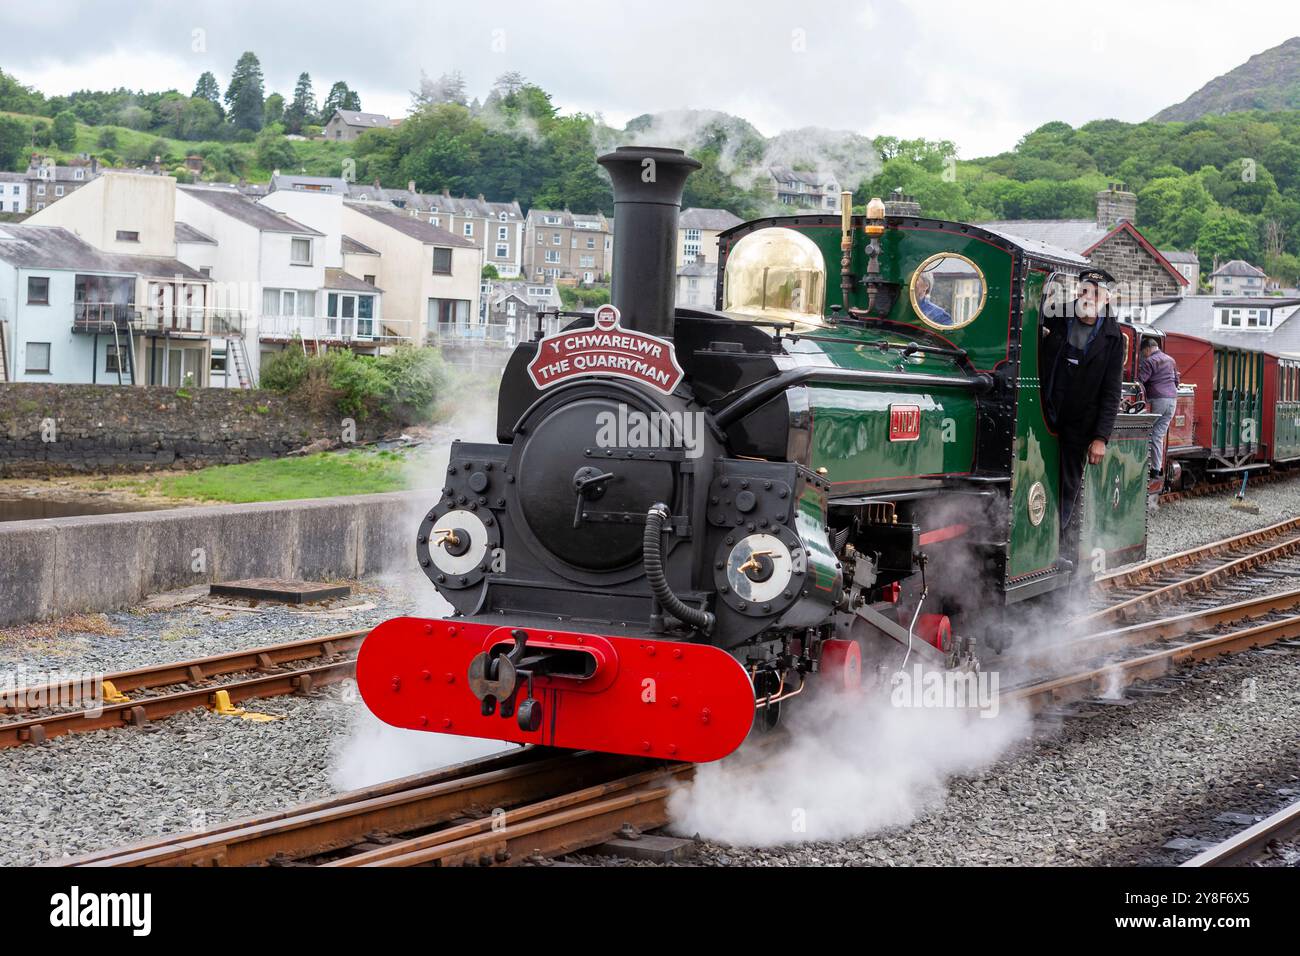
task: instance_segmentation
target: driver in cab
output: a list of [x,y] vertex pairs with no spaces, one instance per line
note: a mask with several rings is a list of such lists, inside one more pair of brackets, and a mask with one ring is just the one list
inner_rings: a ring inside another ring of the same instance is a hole
[[1058,433],[1060,449],[1060,518],[1063,538],[1074,514],[1086,464],[1100,464],[1111,436],[1120,402],[1125,342],[1110,304],[1113,277],[1103,269],[1089,268],[1080,275],[1077,296],[1063,308],[1046,308],[1042,320],[1041,368],[1044,408],[1048,424]]

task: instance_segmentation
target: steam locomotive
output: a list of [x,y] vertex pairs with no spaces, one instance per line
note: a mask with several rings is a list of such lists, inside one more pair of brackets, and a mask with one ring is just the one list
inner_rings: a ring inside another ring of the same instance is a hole
[[675,308],[674,257],[682,188],[699,164],[677,149],[624,147],[599,158],[613,181],[616,211],[613,304],[514,349],[500,385],[496,444],[454,443],[441,495],[420,523],[415,554],[432,583],[455,610],[446,620],[399,618],[377,627],[363,643],[356,666],[359,690],[374,715],[397,727],[510,741],[696,761],[719,759],[739,746],[753,728],[774,726],[785,703],[812,687],[857,688],[871,660],[908,654],[937,667],[971,667],[1006,635],[1006,614],[1145,553],[1148,436],[1153,415],[1122,414],[1102,464],[1088,467],[1079,537],[1061,546],[1057,438],[1044,419],[1038,360],[1041,311],[1088,263],[1072,254],[961,223],[892,214],[876,198],[856,217],[846,195],[842,214],[772,218],[742,224],[720,235],[717,309]]

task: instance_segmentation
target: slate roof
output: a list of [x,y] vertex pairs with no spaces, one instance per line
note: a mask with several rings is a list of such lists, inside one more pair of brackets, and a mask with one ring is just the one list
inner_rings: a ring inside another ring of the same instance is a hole
[[1266,273],[1257,267],[1239,259],[1234,259],[1223,264],[1211,274],[1211,278],[1222,276],[1262,278],[1266,277]]
[[315,191],[348,196],[350,183],[340,177],[324,177],[286,174],[272,175],[269,187],[270,192],[281,190]]
[[421,218],[410,215],[394,207],[361,202],[345,202],[348,208],[386,225],[406,235],[428,244],[466,248],[478,248],[471,242],[433,225]]
[[1273,353],[1300,354],[1300,310],[1294,311],[1279,322],[1271,331],[1222,329],[1214,327],[1214,311],[1217,306],[1256,308],[1270,307],[1277,308],[1279,303],[1291,303],[1287,308],[1300,304],[1300,300],[1289,300],[1266,297],[1220,298],[1210,295],[1189,295],[1181,297],[1171,308],[1155,319],[1153,324],[1159,329],[1191,335],[1225,345],[1266,350]]
[[381,254],[376,250],[347,235],[342,235],[341,239],[342,251],[344,255],[354,254],[379,256]]
[[1104,238],[1110,230],[1099,228],[1094,220],[1072,219],[1050,220],[1008,220],[981,222],[975,224],[1014,240],[1021,239],[1034,240],[1056,248],[1080,255]]
[[371,128],[387,128],[392,126],[391,118],[381,114],[339,109],[333,114],[340,117],[345,125],[352,127]]
[[62,227],[21,224],[0,224],[0,259],[18,268],[133,274],[164,278],[175,278],[206,282],[210,280],[197,271],[173,258],[144,256],[101,252]]
[[720,209],[696,208],[688,208],[681,211],[678,223],[679,229],[698,229],[710,231],[723,231],[744,221],[728,211]]
[[1160,250],[1162,255],[1172,264],[1199,264],[1199,258],[1195,252],[1188,251],[1168,250]]
[[217,245],[216,240],[186,223],[178,221],[175,225],[175,242],[198,243]]
[[180,190],[222,212],[263,232],[293,233],[299,235],[320,236],[324,234],[245,197],[236,191],[187,186],[179,186]]
[[325,270],[325,283],[324,288],[331,290],[368,293],[374,294],[382,292],[378,287],[341,269],[328,267]]

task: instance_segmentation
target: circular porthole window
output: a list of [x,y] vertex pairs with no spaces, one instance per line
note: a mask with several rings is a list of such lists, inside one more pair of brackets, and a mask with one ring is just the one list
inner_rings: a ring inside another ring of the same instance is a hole
[[928,325],[936,329],[947,330],[962,328],[974,321],[984,306],[987,294],[987,286],[983,273],[975,263],[964,256],[953,253],[939,253],[926,259],[913,273],[909,286],[912,307],[917,316]]

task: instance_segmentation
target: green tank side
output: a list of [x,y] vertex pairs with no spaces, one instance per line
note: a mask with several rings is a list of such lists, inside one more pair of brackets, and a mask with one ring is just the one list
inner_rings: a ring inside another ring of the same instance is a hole
[[1040,318],[1039,311],[1046,274],[1034,270],[1028,274],[1021,332],[1022,350],[1018,388],[1009,527],[1010,545],[1007,566],[1008,581],[1051,568],[1059,556],[1060,522],[1059,443],[1044,419],[1039,363]]
[[1152,414],[1119,414],[1102,463],[1086,466],[1080,505],[1083,509],[1078,566],[1080,575],[1097,574],[1145,557],[1150,428],[1158,417]]

